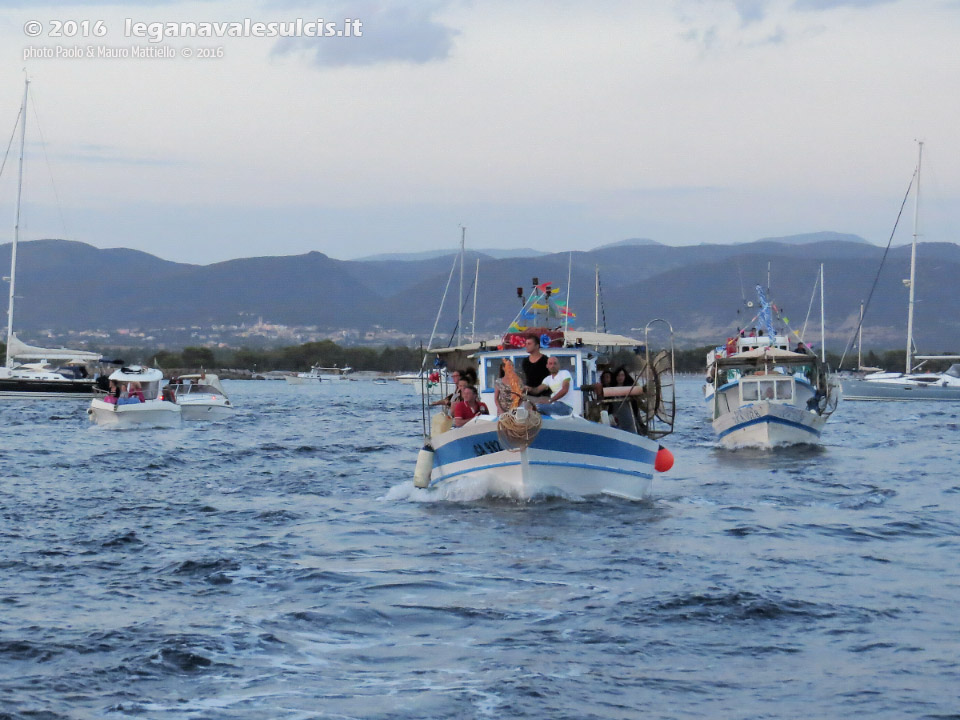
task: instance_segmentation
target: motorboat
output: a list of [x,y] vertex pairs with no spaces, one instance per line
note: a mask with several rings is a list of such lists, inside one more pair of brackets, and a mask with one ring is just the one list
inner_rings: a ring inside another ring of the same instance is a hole
[[[648,343],[616,334],[575,332],[564,318],[561,328],[545,326],[544,320],[564,310],[555,301],[550,283],[536,284],[523,312],[531,315],[533,322],[512,325],[497,345],[476,342],[432,351],[447,368],[477,368],[479,399],[492,412],[475,416],[458,427],[443,413],[435,415],[424,429],[425,443],[418,459],[413,485],[431,491],[481,484],[491,493],[524,499],[540,495],[590,496],[605,495],[636,500],[648,497],[656,470],[668,470],[673,458],[657,441],[672,431],[674,411],[672,349],[651,356]],[[508,387],[503,383],[528,355],[522,347],[527,337],[537,338],[544,355],[557,359],[560,369],[570,373],[570,388],[564,399],[571,411],[565,416],[547,414],[547,407],[525,395],[519,381]],[[599,348],[648,348],[634,387],[600,388],[598,364],[605,358]],[[431,404],[429,392],[424,398],[424,418]]]
[[315,366],[314,368],[319,376],[325,380],[337,381],[350,379],[346,377],[354,370],[351,367],[347,366],[341,368],[336,366],[332,367],[323,367]]
[[96,388],[95,367],[100,361],[99,353],[61,348],[53,349],[31,346],[19,340],[13,330],[16,292],[17,253],[19,238],[28,91],[30,81],[26,81],[19,118],[20,138],[19,174],[16,207],[16,218],[11,249],[11,263],[9,283],[5,366],[0,369],[0,398],[92,398]]
[[103,399],[92,399],[87,412],[91,421],[99,425],[117,427],[156,426],[175,426],[181,423],[182,407],[172,397],[165,399],[161,396],[162,372],[157,369],[138,366],[130,366],[118,369],[109,376],[110,383],[119,390],[125,385],[139,384],[143,396],[143,400],[121,394],[119,397],[110,393]]
[[301,385],[318,384],[323,381],[323,376],[321,375],[319,366],[311,366],[310,371],[293,374],[288,374],[284,378],[288,384],[295,385]]
[[[903,281],[909,289],[905,372],[901,373],[893,372],[857,372],[841,381],[845,399],[859,401],[960,401],[960,364],[953,363],[945,372],[922,371],[922,364],[928,361],[960,360],[960,355],[915,355],[913,338],[917,249],[920,200],[920,175],[922,160],[923,143],[919,142],[918,161],[915,171],[914,220],[910,270],[910,278]],[[921,360],[921,366],[914,367],[914,360]],[[858,332],[862,330],[862,309]]]
[[181,407],[183,420],[188,421],[224,419],[235,414],[235,408],[231,403],[217,375],[213,373],[183,374],[172,379],[167,386],[177,404]]
[[707,354],[707,382],[704,387],[704,396],[714,430],[723,445],[728,448],[749,447],[765,448],[818,442],[826,422],[835,410],[841,396],[840,387],[817,356],[809,351],[790,351],[787,336],[774,332],[770,306],[762,290],[758,287],[761,306],[756,327],[749,331],[742,331]]

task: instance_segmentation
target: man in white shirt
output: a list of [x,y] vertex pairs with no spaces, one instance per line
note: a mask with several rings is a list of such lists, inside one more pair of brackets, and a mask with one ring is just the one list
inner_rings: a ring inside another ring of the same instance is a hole
[[560,370],[558,358],[550,356],[547,361],[547,367],[549,374],[542,385],[532,389],[532,395],[549,389],[550,393],[549,398],[545,398],[545,402],[537,405],[537,410],[544,415],[555,415],[560,416],[573,414],[573,406],[561,401],[570,391],[572,384],[572,376],[568,370]]

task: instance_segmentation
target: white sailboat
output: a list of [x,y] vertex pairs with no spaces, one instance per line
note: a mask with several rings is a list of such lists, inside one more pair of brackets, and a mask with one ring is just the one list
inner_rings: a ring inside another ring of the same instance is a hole
[[26,80],[19,119],[20,127],[20,143],[16,216],[11,252],[5,362],[4,367],[0,367],[0,398],[89,398],[94,396],[96,382],[90,369],[100,361],[99,353],[62,348],[54,349],[42,348],[26,344],[19,340],[13,330],[16,283],[17,257],[21,216],[21,205],[28,90],[30,83]]
[[923,142],[919,142],[918,161],[915,174],[916,179],[910,277],[903,282],[909,287],[906,360],[904,373],[876,372],[842,380],[844,397],[849,400],[874,401],[878,400],[901,401],[960,401],[960,364],[953,364],[946,372],[923,372],[914,367],[913,360],[960,360],[959,355],[915,355],[913,338],[916,270],[916,256],[919,233],[920,186]]

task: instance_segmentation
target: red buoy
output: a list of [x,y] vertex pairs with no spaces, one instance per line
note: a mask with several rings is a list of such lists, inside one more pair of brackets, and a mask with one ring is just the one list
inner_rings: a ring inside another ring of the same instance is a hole
[[674,461],[674,457],[671,451],[661,445],[656,454],[654,466],[655,470],[662,473],[669,471],[673,467]]

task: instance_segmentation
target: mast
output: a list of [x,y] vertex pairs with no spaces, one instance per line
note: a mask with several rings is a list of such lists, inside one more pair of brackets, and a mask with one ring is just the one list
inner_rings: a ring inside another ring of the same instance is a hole
[[909,287],[908,318],[906,359],[905,373],[909,374],[912,370],[913,348],[913,327],[915,296],[915,271],[917,244],[919,235],[918,222],[920,195],[920,176],[922,157],[923,142],[920,140],[917,169],[917,177],[914,213],[914,226],[911,256]]
[[568,329],[570,308],[570,287],[572,276],[572,252],[570,252],[568,258],[568,270],[567,289],[566,312],[564,315],[564,322],[563,326],[564,334],[564,346],[566,342],[566,333]]
[[822,362],[826,365],[825,338],[825,325],[824,302],[824,284],[823,280],[824,274],[823,265],[821,262],[820,267],[820,293],[821,315],[821,348]]
[[861,302],[860,307],[860,321],[858,331],[858,365],[857,369],[862,368],[862,329],[863,315],[864,309],[863,302]]
[[475,324],[476,318],[477,298],[480,260],[478,256],[476,263],[476,269],[474,285],[473,310],[471,329],[471,343],[475,342]]
[[460,262],[460,275],[459,298],[458,308],[457,341],[458,346],[462,344],[462,320],[463,300],[464,278],[464,269],[465,231],[466,227],[461,225]]
[[21,125],[18,182],[16,218],[13,240],[11,250],[11,268],[9,282],[9,294],[6,353],[5,364],[7,368],[11,367],[11,342],[13,334],[13,325],[15,290],[16,259],[19,235],[23,170],[27,105],[29,79],[26,79],[20,118]]
[[595,267],[595,332],[599,333],[599,266],[598,263]]

